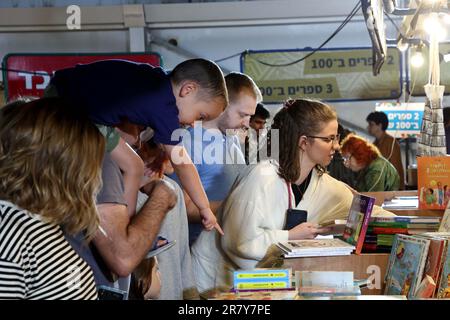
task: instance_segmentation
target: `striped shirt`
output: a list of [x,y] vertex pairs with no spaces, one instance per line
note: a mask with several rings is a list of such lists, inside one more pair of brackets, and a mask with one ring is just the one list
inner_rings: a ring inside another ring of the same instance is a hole
[[60,227],[43,221],[40,216],[21,209],[9,202],[0,200],[0,299],[97,299],[97,293],[92,271],[86,263],[72,248],[66,240]]

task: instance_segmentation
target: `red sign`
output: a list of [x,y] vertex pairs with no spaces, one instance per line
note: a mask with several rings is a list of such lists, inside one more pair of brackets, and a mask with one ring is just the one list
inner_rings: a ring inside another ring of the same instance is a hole
[[[53,74],[57,70],[75,66],[77,64],[82,64],[94,62],[100,60],[117,59],[128,60],[143,63],[148,63],[154,66],[161,66],[161,58],[159,54],[155,53],[109,53],[107,54],[10,54],[5,57],[2,62],[3,72],[3,77],[5,84],[5,91],[7,100],[14,99],[23,96],[30,96],[41,97]],[[36,72],[37,74],[29,73]]]

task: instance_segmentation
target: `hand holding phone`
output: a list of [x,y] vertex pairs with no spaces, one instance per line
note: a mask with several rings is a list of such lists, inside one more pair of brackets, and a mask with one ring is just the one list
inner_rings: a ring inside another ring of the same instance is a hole
[[293,209],[288,209],[286,213],[286,221],[285,226],[282,230],[289,230],[298,225],[307,221],[307,211],[303,210]]

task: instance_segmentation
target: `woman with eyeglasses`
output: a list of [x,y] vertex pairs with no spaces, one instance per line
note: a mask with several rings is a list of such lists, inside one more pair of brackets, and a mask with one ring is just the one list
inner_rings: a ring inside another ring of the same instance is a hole
[[[218,218],[224,228],[225,235],[221,238],[215,233],[202,232],[192,248],[193,266],[194,272],[197,276],[197,287],[200,292],[219,286],[229,286],[232,281],[232,271],[238,269],[253,269],[267,255],[271,253],[275,243],[291,240],[311,239],[322,233],[328,232],[327,228],[320,228],[318,224],[337,219],[346,218],[353,198],[352,192],[341,182],[328,175],[323,168],[329,164],[339,147],[338,125],[336,112],[329,106],[317,100],[300,99],[286,102],[284,107],[275,115],[272,127],[272,148],[278,147],[279,161],[267,160],[247,169],[235,182],[230,193],[218,212]],[[285,224],[290,215],[296,212],[288,209],[307,210],[307,221],[290,227]]]
[[400,178],[398,173],[394,166],[386,159],[381,154],[377,147],[363,138],[353,134],[346,137],[342,142],[341,153],[344,160],[344,165],[355,172],[359,172],[355,188],[360,192],[390,191],[399,190],[400,182]]

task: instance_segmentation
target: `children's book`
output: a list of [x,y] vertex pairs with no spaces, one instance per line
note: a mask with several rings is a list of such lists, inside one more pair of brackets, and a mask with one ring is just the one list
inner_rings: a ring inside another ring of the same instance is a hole
[[434,282],[433,278],[428,275],[425,275],[425,276],[418,287],[417,292],[416,290],[415,298],[432,298],[436,285],[435,280]]
[[394,242],[389,260],[388,267],[386,274],[386,281],[385,294],[390,295],[404,295],[410,298],[414,297],[417,289],[421,282],[429,248],[430,240],[423,238],[412,236],[399,234],[395,236]]
[[440,232],[450,232],[450,202],[448,202],[442,219],[438,230]]
[[419,209],[429,209],[442,210],[446,208],[450,195],[450,157],[446,156],[432,157],[426,157],[422,156],[417,158],[418,180]]
[[355,254],[360,254],[362,250],[365,237],[367,230],[373,207],[375,202],[375,198],[367,196],[361,194],[357,194],[353,196],[353,200],[350,208],[346,226],[343,235],[343,239],[350,244],[355,245]]
[[447,245],[443,262],[442,269],[439,282],[438,285],[437,294],[437,298],[450,298],[450,245],[447,244]]
[[[425,266],[424,271],[424,279],[426,276],[430,276],[435,284],[435,288],[438,281],[439,283],[439,278],[445,258],[448,241],[445,237],[441,237],[424,234],[420,234],[415,237],[422,237],[430,240],[430,244]],[[433,297],[435,292],[434,288],[432,294]]]

